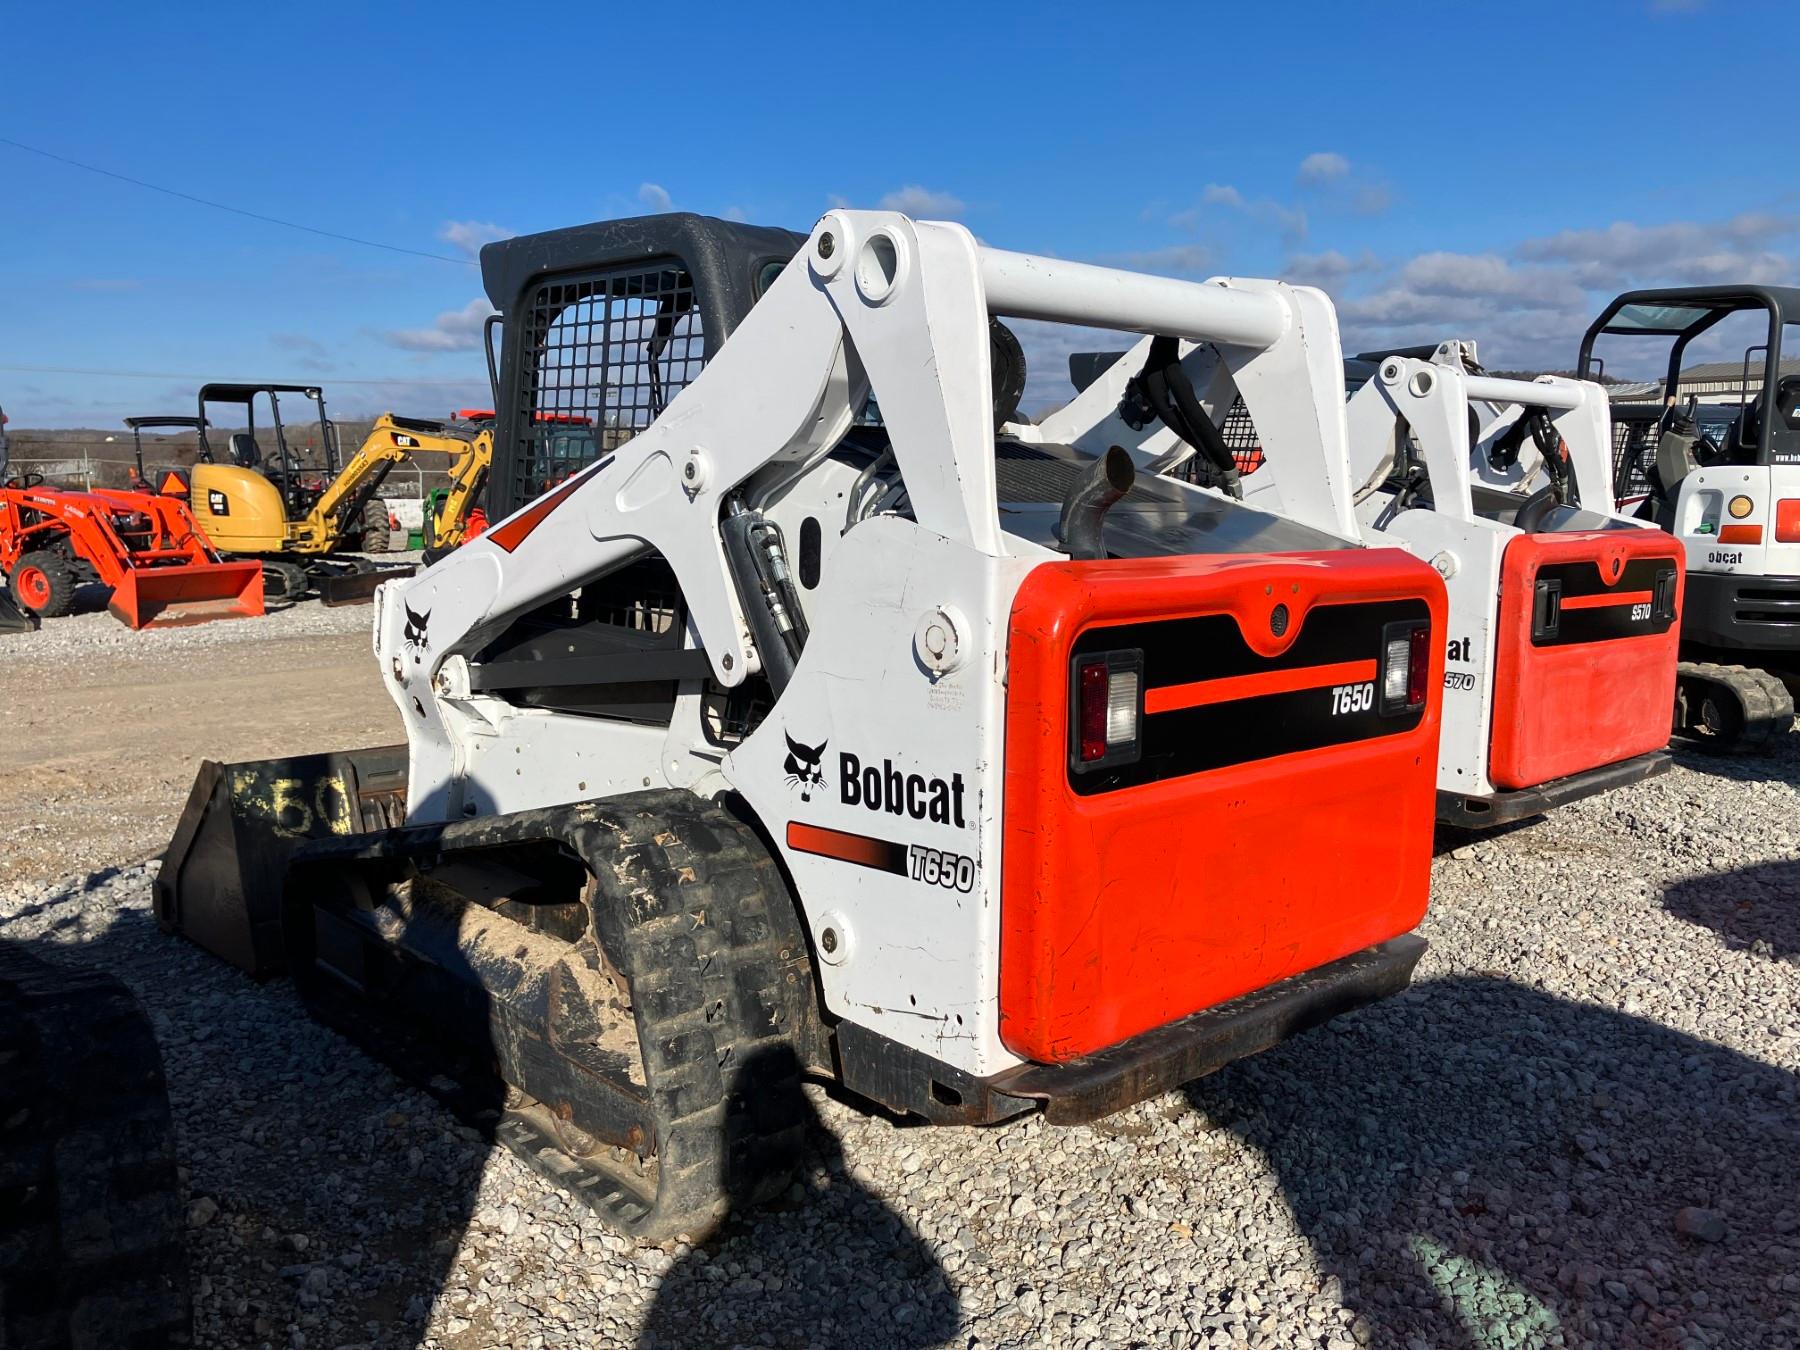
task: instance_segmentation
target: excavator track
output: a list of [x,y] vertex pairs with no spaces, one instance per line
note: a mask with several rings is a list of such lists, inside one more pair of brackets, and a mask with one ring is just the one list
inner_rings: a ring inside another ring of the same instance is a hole
[[803,1056],[816,1055],[819,1022],[806,947],[780,871],[754,832],[717,805],[681,791],[650,791],[592,803],[317,841],[299,850],[288,876],[285,922],[290,968],[314,1014],[404,1074],[624,1231],[649,1240],[703,1237],[735,1208],[765,1201],[786,1190],[799,1159],[807,1116],[798,1085]]
[[1758,753],[1772,748],[1773,741],[1792,730],[1795,714],[1794,699],[1784,683],[1772,673],[1742,666],[1699,662],[1679,663],[1674,732],[1692,746],[1715,753]]
[[125,985],[106,973],[46,963],[11,944],[0,943],[0,1345],[12,1350],[141,1350],[190,1344],[191,1315],[173,1129],[160,1058],[147,1016]]

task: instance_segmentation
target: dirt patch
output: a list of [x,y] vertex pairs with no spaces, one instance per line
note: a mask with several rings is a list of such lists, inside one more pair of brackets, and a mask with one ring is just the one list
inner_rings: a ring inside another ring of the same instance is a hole
[[383,690],[366,631],[267,637],[182,653],[182,660],[151,659],[131,643],[75,653],[59,648],[6,661],[0,684],[0,882],[86,871],[154,856],[165,846],[201,758],[233,760],[397,742],[404,735],[398,712]]

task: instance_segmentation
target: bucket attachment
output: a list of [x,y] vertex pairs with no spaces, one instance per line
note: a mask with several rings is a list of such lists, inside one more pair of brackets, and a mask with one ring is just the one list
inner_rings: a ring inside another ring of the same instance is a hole
[[398,566],[379,567],[332,573],[316,577],[315,583],[322,604],[328,607],[337,607],[371,602],[376,588],[385,581],[409,577],[417,570],[410,563]]
[[113,591],[108,610],[132,629],[171,627],[204,623],[219,619],[261,616],[264,612],[262,564],[253,562],[199,563],[176,567],[132,568],[124,571]]
[[157,923],[259,978],[285,968],[281,920],[282,888],[290,854],[302,841],[398,826],[404,822],[407,778],[406,746],[396,746],[228,764],[203,761],[153,886]]

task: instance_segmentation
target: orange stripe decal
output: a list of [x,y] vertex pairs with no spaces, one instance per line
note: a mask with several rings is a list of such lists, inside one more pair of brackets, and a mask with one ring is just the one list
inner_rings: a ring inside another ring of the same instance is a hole
[[904,872],[905,850],[903,846],[878,839],[847,832],[790,821],[787,831],[787,845],[795,850],[831,858],[881,870]]
[[[551,493],[541,498],[518,514],[486,533],[485,537],[509,552],[514,551],[587,477],[589,471],[584,471]],[[610,461],[601,460],[593,468]]]
[[1227,677],[1148,689],[1145,694],[1145,712],[1149,715],[1251,698],[1374,680],[1377,674],[1377,661],[1368,659]]
[[1562,609],[1581,609],[1609,607],[1630,604],[1650,604],[1654,598],[1651,591],[1634,591],[1611,594],[1598,594],[1562,597],[1560,604]]

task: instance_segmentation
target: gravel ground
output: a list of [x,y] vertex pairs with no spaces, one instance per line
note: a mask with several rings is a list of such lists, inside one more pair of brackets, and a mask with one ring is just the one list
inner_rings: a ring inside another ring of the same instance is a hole
[[0,889],[0,934],[116,969],[151,1006],[165,1053],[186,1168],[201,1344],[213,1346],[490,1345],[1143,1346],[1790,1346],[1800,1343],[1800,853],[1800,738],[1772,756],[1726,763],[1687,757],[1675,772],[1484,842],[1440,841],[1425,962],[1410,992],[1090,1128],[1053,1129],[1033,1120],[985,1130],[909,1128],[815,1089],[811,1167],[781,1209],[736,1218],[706,1249],[640,1247],[609,1234],[552,1188],[301,1014],[285,984],[258,986],[153,928],[144,867]]
[[38,633],[0,634],[0,844],[0,884],[69,874],[153,856],[165,845],[202,757],[226,761],[393,742],[404,734],[370,648],[371,606],[326,607],[311,601],[277,608],[264,617],[133,632],[101,610],[48,621]]
[[[105,587],[87,586],[78,591],[76,613],[44,622],[36,633],[0,633],[0,680],[6,679],[9,663],[124,657],[155,663],[185,661],[200,651],[275,638],[370,632],[372,609],[365,604],[326,608],[315,599],[298,602],[269,602],[264,616],[220,621],[186,627],[132,630],[113,618],[105,608],[108,592]],[[413,552],[384,555],[367,560],[383,565],[419,562],[421,554]]]

